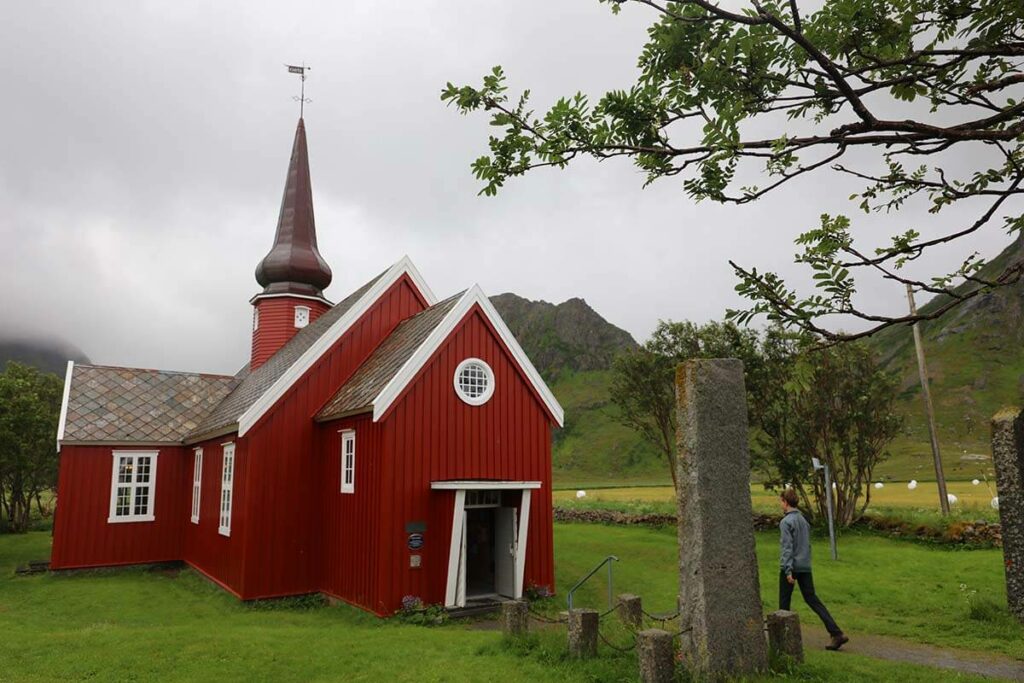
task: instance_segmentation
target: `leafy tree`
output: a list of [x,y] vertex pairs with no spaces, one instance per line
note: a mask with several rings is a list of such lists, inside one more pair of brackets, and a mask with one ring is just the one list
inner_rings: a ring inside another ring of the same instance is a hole
[[676,486],[675,449],[675,367],[688,358],[740,358],[745,362],[748,395],[759,392],[758,380],[763,376],[756,333],[729,323],[712,322],[699,327],[689,322],[660,321],[650,339],[641,348],[618,355],[613,367],[612,401],[618,406],[621,422],[635,430],[663,454]]
[[[792,485],[807,503],[813,501],[819,515],[826,515],[824,481],[812,471],[811,458],[815,457],[829,466],[835,486],[833,494],[837,524],[847,526],[860,517],[870,501],[871,483],[876,466],[888,456],[886,448],[902,428],[902,419],[895,412],[898,378],[879,368],[870,350],[860,342],[807,350],[791,364],[788,379],[771,412],[772,417],[762,422],[762,428],[784,437],[762,452],[761,469],[767,473],[769,486]],[[805,347],[816,340],[803,340]]]
[[611,394],[624,422],[657,447],[665,456],[675,484],[675,408],[674,381],[676,365],[689,358],[735,357],[744,361],[753,468],[763,473],[767,485],[773,490],[791,484],[808,504],[804,508],[825,514],[824,482],[812,470],[813,456],[828,464],[836,484],[835,497],[838,524],[848,525],[860,516],[870,499],[870,485],[876,465],[887,456],[886,447],[901,429],[901,419],[894,414],[897,384],[896,377],[878,368],[868,348],[856,342],[819,349],[821,340],[806,333],[793,333],[776,326],[760,334],[729,322],[696,326],[688,322],[661,321],[652,336],[640,349],[624,353],[615,361]]
[[[751,301],[748,308],[729,312],[740,323],[758,315],[835,340],[864,336],[890,325],[937,317],[983,292],[1021,280],[1023,262],[1006,263],[992,276],[982,277],[983,260],[965,249],[960,267],[922,279],[905,274],[902,266],[944,244],[961,240],[1001,221],[1009,233],[1024,229],[1021,201],[1024,186],[1024,1],[1008,0],[827,0],[814,12],[801,11],[799,0],[737,0],[734,12],[708,0],[603,0],[617,12],[623,4],[641,4],[655,15],[638,62],[638,81],[626,90],[609,91],[594,104],[582,93],[560,99],[542,116],[530,109],[529,90],[510,100],[504,72],[496,66],[479,87],[447,85],[441,97],[463,113],[485,110],[499,133],[489,138],[490,153],[471,164],[484,194],[493,195],[510,178],[540,167],[564,168],[576,159],[627,157],[646,174],[647,182],[680,176],[685,192],[694,199],[739,204],[753,201],[803,175],[828,173],[852,179],[864,189],[851,197],[862,211],[894,214],[888,245],[873,252],[855,242],[852,218],[841,213],[826,215],[799,236],[797,261],[812,269],[817,291],[803,296],[776,274],[730,262],[739,279],[738,290]],[[933,310],[906,317],[862,309],[854,303],[858,277],[878,277],[946,298]],[[920,222],[954,205],[966,219],[942,235],[925,238],[898,212],[905,208]],[[826,320],[835,315],[859,319],[865,330],[849,334],[829,331]]]
[[55,491],[58,459],[55,447],[56,432],[62,394],[62,380],[54,375],[40,373],[35,369],[11,361],[0,375],[0,500],[9,530],[16,532],[27,531],[33,502],[41,515],[47,514],[44,494]]

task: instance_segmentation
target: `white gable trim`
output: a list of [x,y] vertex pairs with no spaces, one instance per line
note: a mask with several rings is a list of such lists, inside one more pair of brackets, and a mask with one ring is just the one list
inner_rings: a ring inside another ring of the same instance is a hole
[[56,449],[59,454],[64,437],[68,408],[70,390],[74,367],[74,361],[70,360],[67,362],[65,379],[63,389],[62,400],[59,418],[58,429],[56,439]]
[[329,348],[343,336],[372,306],[388,289],[404,275],[408,275],[426,300],[428,306],[433,305],[437,302],[436,297],[408,256],[404,256],[401,260],[390,267],[358,301],[303,353],[295,363],[238,418],[238,437],[243,436],[267,413],[295,382],[299,380]]
[[478,285],[474,285],[460,299],[451,310],[373,401],[373,421],[379,421],[408,385],[462,320],[475,304],[479,306],[535,389],[560,427],[564,425],[564,411],[496,310]]

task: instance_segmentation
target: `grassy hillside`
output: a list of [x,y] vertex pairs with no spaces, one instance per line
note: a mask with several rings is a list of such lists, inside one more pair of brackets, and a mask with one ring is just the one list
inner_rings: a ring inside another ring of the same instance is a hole
[[554,475],[557,484],[565,486],[585,485],[609,482],[660,483],[669,480],[667,468],[658,452],[616,419],[616,408],[610,401],[611,366],[616,354],[638,346],[629,333],[607,322],[582,299],[574,298],[557,305],[542,301],[531,301],[507,292],[492,298],[493,303],[547,382],[566,411],[565,427],[555,432],[553,449]]
[[609,391],[611,373],[608,369],[564,374],[551,386],[566,412],[565,428],[556,432],[553,451],[555,485],[570,486],[623,482],[646,483],[661,483],[669,480],[670,476],[663,458],[656,450],[633,431],[619,423],[616,417],[616,407],[610,402]]
[[[952,478],[969,479],[991,472],[989,419],[1002,406],[1021,403],[1024,386],[1024,282],[975,298],[938,320],[921,324],[943,460],[947,475]],[[927,426],[921,394],[911,329],[900,327],[887,330],[871,341],[885,366],[898,372],[902,378],[900,408],[907,420],[904,433],[893,445],[894,459],[881,472],[898,478],[933,476]],[[1001,272],[1005,266],[1024,257],[1024,241],[1018,238],[987,267],[983,275]],[[933,311],[944,303],[946,297],[938,297],[921,306],[921,312]]]

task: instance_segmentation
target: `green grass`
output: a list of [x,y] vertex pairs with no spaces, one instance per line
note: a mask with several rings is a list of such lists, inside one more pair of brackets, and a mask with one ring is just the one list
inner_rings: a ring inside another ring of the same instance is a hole
[[[83,572],[70,575],[15,577],[14,564],[48,555],[49,535],[37,532],[21,536],[0,536],[0,620],[5,624],[0,646],[0,680],[211,680],[391,680],[452,681],[500,679],[511,681],[606,681],[635,679],[635,658],[602,648],[598,660],[567,662],[560,633],[544,633],[524,645],[508,646],[497,633],[462,624],[428,628],[383,621],[347,607],[311,607],[310,601],[286,601],[266,610],[247,607],[187,570],[174,577],[142,569]],[[997,552],[950,553],[872,537],[843,539],[841,563],[833,565],[818,559],[817,579],[822,594],[844,626],[853,632],[867,631],[1022,656],[1022,629],[1004,621],[1005,608],[997,609],[989,622],[972,621],[958,587],[964,581],[982,597],[999,596],[1001,571]],[[588,525],[556,525],[559,598],[552,599],[552,610],[563,604],[565,588],[606,554],[616,553],[623,559],[616,567],[616,591],[641,593],[648,610],[671,610],[674,606],[676,545],[673,532]],[[808,653],[808,664],[793,675],[769,680],[846,681],[882,680],[935,681],[936,670],[814,651]],[[774,604],[774,534],[757,537],[766,604]],[[579,603],[600,605],[605,587],[594,583],[580,592]]]
[[[1024,660],[1024,628],[1013,620],[1006,607],[1001,550],[954,550],[888,539],[875,535],[846,532],[839,540],[839,562],[828,559],[827,538],[814,539],[815,581],[819,593],[841,626],[853,634],[861,632],[892,636],[936,645],[994,652]],[[566,588],[570,577],[581,576],[609,553],[623,558],[615,567],[615,591],[642,594],[647,611],[672,611],[677,590],[674,566],[677,550],[674,528],[655,529],[578,524],[556,526],[560,588]],[[768,609],[777,608],[778,540],[776,531],[756,534],[763,602]],[[962,583],[979,598],[1000,605],[990,620],[972,619],[966,592],[961,590]],[[605,583],[584,586],[577,603],[600,608],[606,605]],[[793,601],[803,623],[819,623],[798,597]]]

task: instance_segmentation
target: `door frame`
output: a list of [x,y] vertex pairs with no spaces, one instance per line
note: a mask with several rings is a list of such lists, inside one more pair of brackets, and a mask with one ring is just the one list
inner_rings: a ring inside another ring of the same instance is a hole
[[454,492],[454,497],[445,600],[445,607],[464,607],[466,603],[465,586],[466,573],[465,562],[466,527],[465,512],[466,492],[470,490],[517,490],[521,492],[521,500],[519,510],[515,558],[515,587],[514,598],[519,600],[522,596],[532,491],[541,488],[541,481],[507,481],[461,480],[459,481],[439,481],[430,483],[432,490],[449,490]]

